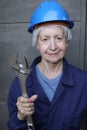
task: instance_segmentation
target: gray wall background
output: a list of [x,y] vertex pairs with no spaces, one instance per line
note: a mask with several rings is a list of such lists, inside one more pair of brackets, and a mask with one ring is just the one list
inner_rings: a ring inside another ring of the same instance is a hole
[[[30,58],[34,59],[38,54],[34,48],[32,48],[31,43],[32,38],[31,34],[28,33],[27,30],[29,19],[32,13],[39,3],[43,1],[41,0],[0,0],[0,68],[1,66],[0,71],[0,130],[8,130],[7,127],[6,123],[8,119],[7,100],[9,90],[11,81],[12,81],[15,76],[15,72],[11,69],[10,64],[10,63],[14,56],[17,52],[20,54],[20,57],[26,56],[28,60]],[[75,25],[73,29],[72,28],[73,39],[70,45],[69,46],[68,53],[67,51],[66,58],[68,59],[69,63],[73,64],[80,68],[84,70],[87,70],[87,0],[59,0],[59,1],[69,13],[70,16],[73,21],[74,19]],[[86,120],[86,119],[87,118],[83,119]]]

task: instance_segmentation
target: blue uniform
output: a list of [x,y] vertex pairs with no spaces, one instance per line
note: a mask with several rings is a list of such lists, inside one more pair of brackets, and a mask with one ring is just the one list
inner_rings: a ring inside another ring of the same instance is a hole
[[[33,115],[33,119],[36,130],[80,130],[81,122],[84,114],[87,110],[87,73],[72,65],[68,64],[68,63],[64,58],[63,67],[63,71],[61,79],[57,88],[54,96],[52,102],[49,101],[40,84],[37,78],[36,73],[35,67],[37,63],[39,63],[41,59],[41,57],[38,57],[34,62],[32,65],[32,70],[27,79],[26,86],[27,91],[30,96],[36,94],[38,95],[38,99],[35,102],[35,112]],[[21,121],[17,119],[17,106],[16,108],[17,97],[21,96],[21,91],[18,78],[17,78],[12,82],[11,87],[9,93],[8,99],[9,119],[8,124],[9,130],[27,130],[27,128],[26,121]]]

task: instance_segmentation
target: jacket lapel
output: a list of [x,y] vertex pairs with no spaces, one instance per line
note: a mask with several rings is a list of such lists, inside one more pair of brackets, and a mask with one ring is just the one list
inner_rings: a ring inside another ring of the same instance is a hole
[[62,99],[64,94],[66,90],[62,84],[60,83],[57,88],[54,96],[51,104],[51,108],[49,109],[52,109],[57,101],[58,104],[59,100],[61,100]]

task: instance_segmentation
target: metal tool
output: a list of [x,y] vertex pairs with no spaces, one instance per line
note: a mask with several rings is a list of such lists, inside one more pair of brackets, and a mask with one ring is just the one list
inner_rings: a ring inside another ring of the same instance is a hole
[[[28,63],[26,57],[24,57],[23,61],[20,63],[18,63],[18,53],[15,58],[14,56],[14,61],[12,62],[11,67],[15,70],[20,82],[21,89],[22,93],[23,96],[27,98],[28,97],[30,96],[27,94],[26,87],[26,81],[27,77],[31,70],[32,69],[28,68]],[[32,116],[27,116],[26,118],[28,129],[29,130],[35,130],[32,119]]]

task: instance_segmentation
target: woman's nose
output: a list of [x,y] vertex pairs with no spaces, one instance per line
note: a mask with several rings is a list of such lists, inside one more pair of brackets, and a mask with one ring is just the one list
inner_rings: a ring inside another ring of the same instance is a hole
[[50,49],[52,50],[56,50],[57,48],[56,43],[54,39],[52,39],[50,43]]

